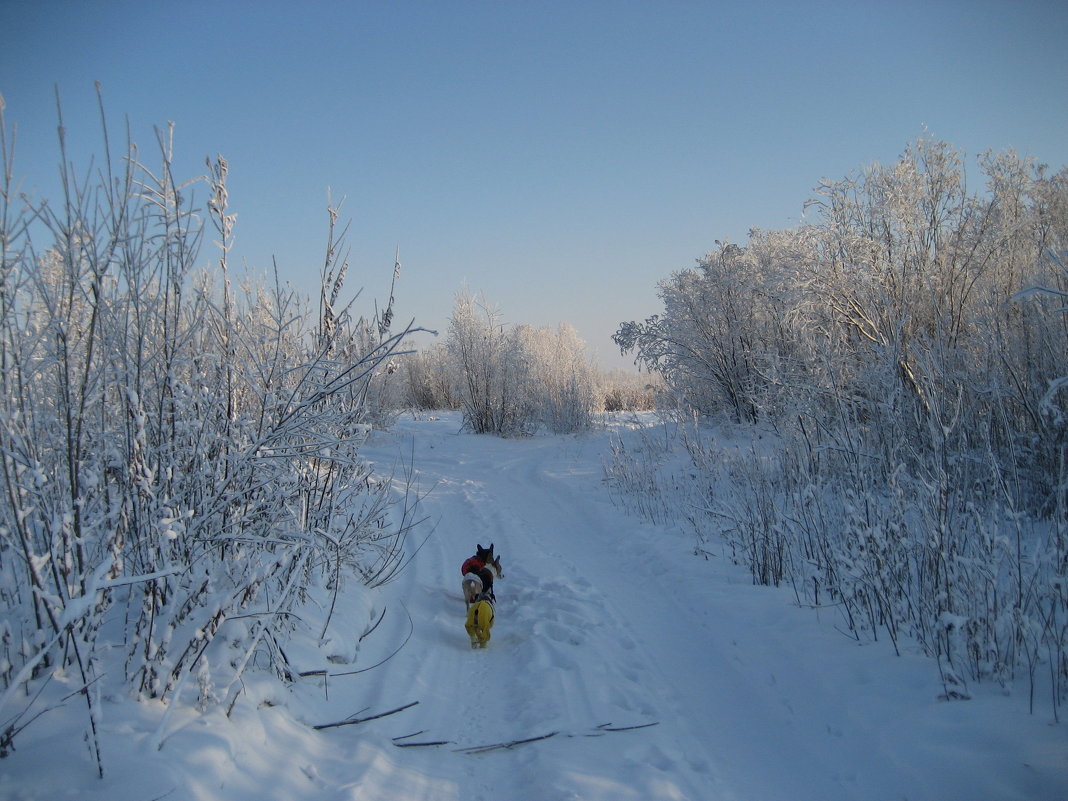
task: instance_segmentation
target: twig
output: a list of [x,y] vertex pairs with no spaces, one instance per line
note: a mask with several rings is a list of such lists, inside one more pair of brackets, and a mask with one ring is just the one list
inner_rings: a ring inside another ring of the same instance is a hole
[[641,729],[659,725],[659,721],[655,721],[650,723],[618,727],[612,727],[608,724],[597,727],[598,729],[609,732],[617,732]]
[[107,675],[106,673],[103,673],[92,679],[77,689],[62,697],[60,705],[76,695],[86,691],[87,689]]
[[[558,735],[558,730],[542,735],[497,743],[454,749],[455,753],[474,754],[480,754],[501,749],[510,749],[516,746],[548,739]],[[610,723],[606,723],[596,726],[594,731],[580,735],[572,734],[565,735],[569,737],[583,736],[588,737],[596,737],[603,736],[609,732],[618,732],[638,730],[659,725],[659,720],[649,723],[624,726],[614,726]],[[393,744],[397,747],[427,747],[451,744],[451,741],[440,740],[436,741],[400,742],[425,733],[425,729],[409,734],[392,738]],[[344,723],[329,725],[346,725]],[[348,721],[354,723],[363,721]]]
[[399,748],[405,748],[424,747],[437,746],[449,744],[452,744],[452,741],[446,741],[434,741],[418,742],[402,743],[394,741],[393,745]]
[[357,670],[328,674],[332,677],[349,676],[366,672],[378,667],[391,659],[402,650],[411,638],[414,632],[414,623],[409,612],[405,609],[408,618],[410,627],[410,631],[404,641],[388,656],[379,662],[368,667]]
[[452,741],[429,741],[409,742],[399,742],[425,733],[426,730],[421,730],[409,734],[392,738],[393,744],[397,747],[424,747],[451,744]]
[[554,731],[547,734],[505,742],[487,745],[471,747],[467,748],[455,749],[456,753],[479,754],[499,749],[510,749],[518,745],[530,743],[551,738],[560,733],[558,731]]
[[362,642],[362,640],[371,634],[378,626],[384,618],[386,611],[387,607],[383,607],[382,613],[374,624],[360,636],[358,642]]
[[314,725],[314,730],[320,730],[348,725],[353,725],[374,720],[395,714],[417,705],[420,701],[415,701],[400,707],[381,713],[363,718],[351,719],[333,723]]

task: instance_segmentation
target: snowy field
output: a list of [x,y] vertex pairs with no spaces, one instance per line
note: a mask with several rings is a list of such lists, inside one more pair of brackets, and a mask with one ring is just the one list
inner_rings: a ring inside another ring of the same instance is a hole
[[[100,781],[82,735],[84,717],[74,698],[27,729],[0,767],[0,797],[7,799],[262,801],[266,799],[530,801],[660,799],[767,801],[1055,801],[1068,798],[1068,730],[1043,711],[1028,716],[1026,694],[979,686],[970,701],[942,702],[936,666],[913,650],[895,658],[890,644],[859,644],[839,631],[833,611],[798,609],[789,590],[752,587],[747,573],[716,554],[698,559],[686,535],[633,520],[612,504],[602,479],[602,458],[613,435],[630,435],[623,420],[591,435],[508,440],[459,434],[458,416],[431,419],[402,419],[391,433],[377,435],[366,452],[385,473],[412,458],[433,530],[404,572],[378,591],[349,586],[321,650],[300,639],[290,647],[290,662],[308,674],[288,689],[263,676],[253,677],[232,715],[132,703],[119,692],[105,696],[101,737],[107,775]],[[488,649],[473,652],[464,633],[459,566],[477,544],[494,542],[506,575],[497,585],[497,620]],[[354,725],[317,729],[313,726],[380,715],[410,704],[405,710]],[[480,748],[532,738],[544,739],[488,750]],[[430,527],[410,542],[414,551]]]

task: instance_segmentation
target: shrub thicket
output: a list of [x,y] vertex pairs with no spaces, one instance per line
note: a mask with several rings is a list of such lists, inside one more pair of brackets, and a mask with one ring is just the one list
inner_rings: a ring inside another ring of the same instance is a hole
[[[203,705],[218,700],[230,709],[242,689],[242,674],[252,662],[287,679],[291,674],[282,645],[297,619],[290,613],[311,586],[336,586],[349,574],[369,583],[382,580],[398,567],[404,523],[392,518],[389,481],[373,481],[359,451],[371,421],[381,416],[382,368],[407,332],[391,334],[386,320],[356,321],[339,303],[346,265],[336,262],[333,219],[319,315],[307,313],[308,303],[280,284],[235,291],[227,262],[235,218],[227,208],[227,163],[220,157],[208,163],[208,176],[182,185],[172,173],[172,131],[159,132],[159,165],[147,168],[131,142],[119,160],[108,151],[88,180],[76,174],[61,143],[62,196],[57,203],[31,202],[17,191],[12,152],[0,117],[3,163],[0,190],[0,682],[6,730],[0,733],[0,752],[37,716],[38,693],[58,667],[73,676],[88,709],[89,741],[96,750],[97,680],[105,673],[123,676],[132,694],[174,703],[189,683]],[[196,271],[205,224],[220,247],[209,270]],[[207,192],[203,210],[194,201],[199,188]]]
[[791,582],[805,603],[836,603],[853,631],[913,638],[939,661],[948,695],[963,694],[966,681],[1027,675],[1033,691],[1041,667],[1056,706],[1068,691],[1068,321],[1064,301],[1068,294],[1068,169],[1057,172],[1013,154],[983,154],[977,165],[987,184],[980,193],[967,192],[962,155],[943,142],[924,139],[909,146],[898,162],[818,187],[812,220],[793,231],[753,231],[746,246],[726,245],[660,283],[663,313],[621,326],[615,340],[663,380],[699,416],[773,427],[777,448],[757,456],[729,458],[698,433],[688,443],[697,481],[687,508],[706,510],[693,521],[700,533],[720,529],[759,582]]

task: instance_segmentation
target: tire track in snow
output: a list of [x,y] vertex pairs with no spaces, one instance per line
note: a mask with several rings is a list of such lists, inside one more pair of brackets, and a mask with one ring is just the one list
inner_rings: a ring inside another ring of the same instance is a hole
[[[549,617],[557,613],[588,620],[589,647],[596,653],[609,654],[608,661],[583,663],[584,675],[598,677],[594,692],[584,693],[598,710],[610,710],[621,718],[611,722],[621,725],[658,721],[661,729],[636,739],[624,749],[623,770],[631,786],[647,779],[650,771],[663,773],[661,787],[672,783],[699,788],[696,797],[706,797],[710,783],[710,765],[694,744],[701,742],[689,725],[687,694],[694,689],[687,682],[681,689],[671,667],[678,654],[648,640],[648,630],[627,617],[636,604],[647,608],[656,628],[676,628],[676,636],[699,636],[687,614],[662,593],[670,577],[650,564],[651,553],[640,559],[629,558],[626,546],[645,542],[641,535],[630,542],[632,532],[618,530],[621,514],[608,500],[601,485],[599,463],[578,440],[558,438],[559,452],[539,461],[524,461],[522,484],[537,489],[526,497],[557,498],[556,514],[547,517],[533,505],[531,514],[542,519],[539,541],[548,556],[564,570],[553,585],[581,589],[581,593],[546,594]],[[571,596],[577,596],[587,614],[575,614]],[[581,645],[580,639],[570,638],[569,645]],[[592,582],[583,575],[588,570],[594,578]]]

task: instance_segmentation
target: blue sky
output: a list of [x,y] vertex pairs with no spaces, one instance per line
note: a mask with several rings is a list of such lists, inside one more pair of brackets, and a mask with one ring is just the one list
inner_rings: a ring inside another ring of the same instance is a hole
[[1057,167],[1068,164],[1068,2],[883,2],[363,2],[73,2],[0,0],[0,85],[8,127],[17,126],[16,169],[25,189],[52,195],[57,161],[54,85],[59,85],[73,158],[83,168],[101,143],[93,81],[101,81],[113,138],[120,136],[127,116],[143,155],[151,152],[153,126],[175,121],[178,174],[202,174],[204,157],[221,152],[230,162],[230,209],[238,214],[235,261],[261,273],[276,259],[283,279],[316,297],[325,243],[327,190],[346,198],[341,217],[352,220],[349,289],[363,288],[366,301],[386,295],[397,245],[404,267],[398,287],[398,317],[444,331],[458,290],[483,292],[509,322],[543,325],[571,322],[608,367],[623,364],[609,338],[619,322],[658,312],[656,282],[714,248],[715,239],[744,242],[748,229],[793,227],[820,178],[837,178],[874,161],[889,162],[925,130],[974,156],[988,149],[1015,149]]

